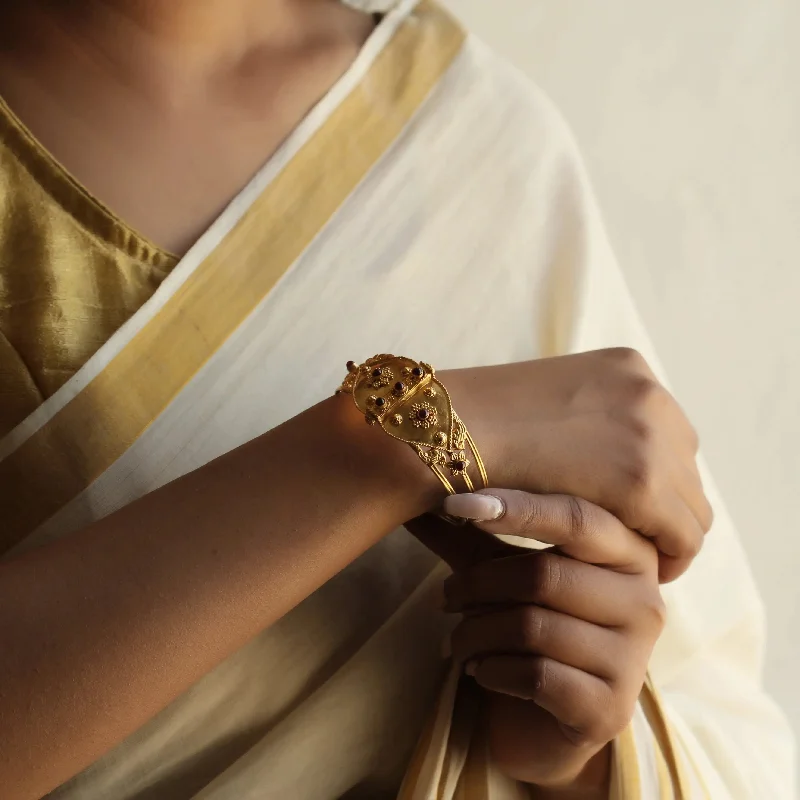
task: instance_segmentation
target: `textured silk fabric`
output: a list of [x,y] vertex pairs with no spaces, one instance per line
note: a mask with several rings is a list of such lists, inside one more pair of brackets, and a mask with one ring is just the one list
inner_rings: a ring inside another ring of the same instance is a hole
[[0,99],[0,438],[59,389],[156,290],[178,260],[129,228],[71,178]]

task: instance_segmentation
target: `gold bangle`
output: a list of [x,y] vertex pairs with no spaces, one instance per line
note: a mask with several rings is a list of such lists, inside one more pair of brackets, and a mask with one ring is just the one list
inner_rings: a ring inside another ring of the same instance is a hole
[[475,489],[468,471],[471,463],[466,450],[471,450],[484,489],[489,487],[485,466],[473,438],[453,408],[448,391],[436,377],[434,369],[426,363],[387,354],[379,354],[359,365],[351,361],[347,363],[348,374],[336,393],[350,394],[369,425],[378,425],[389,435],[410,445],[441,482],[448,494],[455,494],[456,490],[451,479],[461,479],[469,493]]

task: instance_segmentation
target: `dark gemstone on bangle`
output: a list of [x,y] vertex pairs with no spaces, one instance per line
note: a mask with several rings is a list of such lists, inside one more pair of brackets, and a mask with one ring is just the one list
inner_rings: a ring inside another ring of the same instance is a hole
[[372,375],[372,376],[377,378],[381,376],[381,368],[377,368],[373,370]]
[[463,471],[466,467],[466,466],[465,462],[461,461],[456,461],[452,463],[452,468],[457,471]]
[[425,408],[421,408],[417,413],[417,415],[418,419],[423,420],[427,419],[429,415],[429,411]]
[[385,405],[385,399],[381,397],[379,397],[375,399],[375,404],[377,407],[381,407]]
[[346,367],[349,373],[355,371],[357,365],[356,365],[354,361],[351,360],[347,362]]
[[412,369],[412,374],[413,376],[418,378],[423,377],[424,373],[423,369],[419,367],[416,367]]
[[402,382],[397,382],[394,387],[395,391],[400,394],[404,393],[406,389],[406,385]]

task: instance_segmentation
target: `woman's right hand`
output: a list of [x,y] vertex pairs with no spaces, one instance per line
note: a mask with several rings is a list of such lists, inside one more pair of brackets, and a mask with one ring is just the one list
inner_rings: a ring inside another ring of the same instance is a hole
[[581,497],[610,511],[627,526],[654,540],[660,552],[660,579],[667,582],[681,575],[701,547],[704,535],[712,524],[713,513],[704,493],[696,462],[698,437],[675,400],[659,383],[640,354],[630,349],[610,349],[507,365],[442,372],[439,376],[452,395],[453,403],[478,444],[493,485],[541,493],[555,493]]

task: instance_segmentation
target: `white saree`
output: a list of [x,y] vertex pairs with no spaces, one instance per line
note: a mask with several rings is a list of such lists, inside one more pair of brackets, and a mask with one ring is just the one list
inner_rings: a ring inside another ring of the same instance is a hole
[[[67,384],[0,442],[3,539],[17,552],[69,534],[288,419],[334,391],[346,359],[393,351],[425,359],[442,369],[513,361],[619,345],[635,347],[656,362],[607,242],[579,157],[560,117],[537,90],[428,1],[401,0],[382,20],[355,63],[177,266],[154,295]],[[440,649],[448,624],[435,601],[444,570],[413,538],[398,530],[215,670],[116,749],[50,795],[61,800],[383,800],[508,800],[530,795],[491,769],[463,707],[471,688],[447,673]],[[652,660],[649,683],[630,727],[615,745],[612,797],[775,800],[792,796],[792,743],[786,724],[760,686],[764,623],[761,605],[733,526],[708,480],[717,518],[704,550],[688,574],[664,590],[670,618]]]

